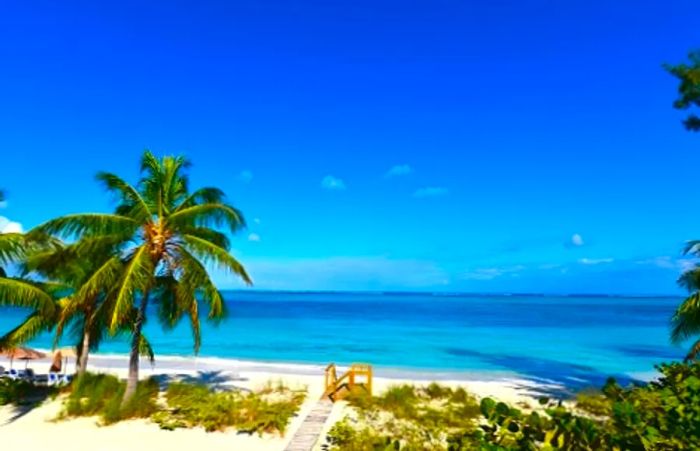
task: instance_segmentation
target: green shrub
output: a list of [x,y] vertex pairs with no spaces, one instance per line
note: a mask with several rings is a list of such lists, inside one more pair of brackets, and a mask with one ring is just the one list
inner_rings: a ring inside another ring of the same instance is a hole
[[380,434],[368,427],[361,428],[351,425],[347,419],[343,419],[335,424],[330,430],[327,436],[327,441],[331,448],[335,450],[370,451],[384,451],[406,449],[404,445],[403,449],[399,440],[393,439],[388,436]]
[[589,414],[602,417],[606,417],[610,415],[612,411],[612,402],[602,391],[594,389],[588,389],[578,393],[576,397],[576,408]]
[[155,414],[151,419],[162,427],[170,430],[183,427],[202,427],[207,431],[222,431],[230,427],[246,433],[278,433],[283,435],[292,418],[298,411],[306,396],[306,391],[293,391],[279,383],[273,388],[270,384],[257,393],[223,392],[215,392],[203,385],[184,383],[172,383],[166,393],[168,410]]
[[105,425],[132,418],[149,418],[157,409],[158,383],[151,379],[139,382],[135,394],[126,404],[122,406],[122,399],[126,386],[125,382],[112,375],[86,373],[76,378],[66,389],[68,393],[61,416],[62,417],[99,416]]
[[26,381],[3,378],[0,381],[0,406],[10,404],[22,404],[28,402],[33,398],[43,396],[47,391],[51,391],[45,387],[37,387]]
[[445,450],[448,434],[463,435],[474,432],[476,428],[476,420],[480,414],[479,405],[474,397],[463,389],[454,389],[434,383],[424,388],[418,388],[408,385],[400,385],[391,387],[381,395],[372,397],[362,390],[353,393],[347,398],[350,405],[356,409],[359,415],[359,422],[353,422],[347,418],[334,426],[328,436],[328,444],[332,450],[370,450],[399,449],[408,451],[415,450]]
[[358,412],[358,421],[344,420],[332,428],[328,436],[328,444],[332,450],[379,450],[388,449],[415,450],[481,451],[520,450],[693,450],[700,449],[700,363],[674,363],[657,366],[661,377],[643,386],[620,387],[612,378],[600,391],[584,391],[577,396],[575,409],[569,409],[560,402],[541,399],[541,409],[524,411],[486,397],[475,409],[475,401],[468,393],[437,386],[433,384],[424,389],[401,386],[393,388],[380,397],[351,398],[351,404]]

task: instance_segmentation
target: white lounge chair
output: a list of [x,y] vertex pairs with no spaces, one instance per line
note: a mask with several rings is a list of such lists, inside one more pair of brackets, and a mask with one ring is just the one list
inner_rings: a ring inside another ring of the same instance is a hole
[[57,373],[53,372],[52,372],[48,374],[48,379],[47,384],[48,386],[52,386],[59,385],[61,375]]

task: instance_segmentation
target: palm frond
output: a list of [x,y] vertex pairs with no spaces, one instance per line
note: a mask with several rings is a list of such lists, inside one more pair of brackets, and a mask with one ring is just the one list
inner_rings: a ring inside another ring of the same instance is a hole
[[241,212],[235,208],[229,205],[217,203],[206,203],[185,208],[174,213],[167,218],[167,223],[176,228],[198,226],[206,226],[227,227],[233,234],[246,226],[245,220]]
[[11,278],[0,278],[0,306],[10,306],[30,308],[41,312],[48,315],[52,314],[56,307],[53,298],[39,287],[29,282]]
[[700,268],[696,267],[686,271],[681,274],[678,279],[677,283],[680,287],[685,289],[690,292],[696,291],[700,290]]
[[64,216],[50,220],[36,227],[28,234],[39,233],[46,233],[63,237],[68,238],[117,234],[123,234],[127,235],[135,233],[139,226],[139,222],[131,218],[124,216],[112,214],[92,213],[78,214]]
[[33,312],[19,325],[5,334],[0,339],[0,351],[14,348],[23,344],[35,338],[40,334],[51,330],[55,323],[53,317],[44,315],[38,312]]
[[694,360],[696,360],[700,354],[700,340],[697,340],[690,348],[687,354],[684,359],[687,362]]
[[187,293],[193,293],[197,292],[201,293],[202,300],[207,303],[209,308],[208,319],[218,321],[226,316],[226,306],[223,297],[211,279],[205,267],[195,256],[191,254],[185,249],[181,249],[181,266],[182,276],[180,280],[180,289]]
[[167,156],[162,159],[161,163],[163,178],[163,185],[161,188],[164,196],[165,212],[168,215],[183,199],[187,197],[189,181],[187,174],[183,171],[190,166],[189,161],[181,156]]
[[140,336],[139,347],[139,355],[143,356],[148,358],[151,364],[155,364],[155,357],[153,349],[150,343],[143,334]]
[[687,241],[683,249],[683,254],[689,254],[700,255],[700,240],[689,240],[691,241]]
[[100,266],[85,280],[83,284],[78,287],[73,298],[78,302],[85,302],[85,300],[93,299],[102,293],[111,291],[118,282],[124,268],[124,265],[119,256],[112,256]]
[[144,292],[147,287],[151,282],[153,277],[153,264],[151,260],[146,246],[139,246],[124,267],[124,272],[114,289],[114,302],[112,316],[110,323],[110,330],[114,333],[119,326],[132,309],[135,298],[139,292]]
[[695,292],[685,299],[677,309],[671,319],[671,341],[676,344],[679,344],[692,336],[700,333],[700,292]]
[[225,203],[225,195],[223,191],[217,188],[211,187],[205,187],[194,191],[183,201],[180,204],[175,210],[176,212],[198,204],[208,203],[221,204]]
[[207,241],[227,251],[230,249],[230,242],[226,235],[215,230],[205,227],[187,227],[180,230],[182,234],[190,235]]
[[252,285],[252,281],[242,264],[224,249],[202,238],[186,234],[182,237],[189,252],[195,255],[199,259],[205,263],[211,263],[222,269],[239,276],[247,285]]
[[96,176],[97,180],[102,183],[107,190],[116,194],[120,199],[131,207],[129,211],[129,217],[136,220],[143,221],[153,216],[146,202],[136,188],[115,174],[104,172],[99,172]]
[[8,233],[4,234],[0,234],[0,264],[7,264],[19,260],[23,257],[26,250],[27,243],[24,235],[19,233]]

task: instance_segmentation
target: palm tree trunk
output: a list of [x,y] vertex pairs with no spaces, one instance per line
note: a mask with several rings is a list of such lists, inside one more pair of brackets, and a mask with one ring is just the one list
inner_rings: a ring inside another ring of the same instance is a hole
[[86,326],[84,330],[83,337],[77,371],[78,375],[84,374],[87,370],[88,357],[90,344],[90,332],[89,327]]
[[142,333],[142,329],[145,318],[146,308],[148,301],[149,294],[147,290],[143,294],[140,305],[134,325],[132,336],[129,365],[129,370],[126,389],[123,397],[122,404],[126,403],[134,394],[137,387],[139,375],[139,360],[140,354],[139,352]]

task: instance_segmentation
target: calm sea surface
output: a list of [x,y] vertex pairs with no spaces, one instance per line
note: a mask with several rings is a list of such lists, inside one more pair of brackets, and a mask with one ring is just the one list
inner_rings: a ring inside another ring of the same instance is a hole
[[[485,373],[515,373],[528,378],[597,385],[609,375],[635,377],[651,373],[656,362],[683,357],[683,349],[671,346],[668,340],[668,320],[679,298],[562,297],[349,293],[292,293],[252,292],[225,292],[230,316],[218,326],[204,325],[201,355],[251,360],[325,364],[332,361],[342,363],[369,362],[380,368]],[[192,342],[188,324],[184,322],[171,332],[164,332],[153,317],[145,329],[157,355],[192,355]],[[26,313],[22,309],[0,309],[0,334],[18,324]],[[101,352],[127,352],[126,341],[112,341],[102,346]],[[30,345],[50,349],[51,337],[45,335]]]

